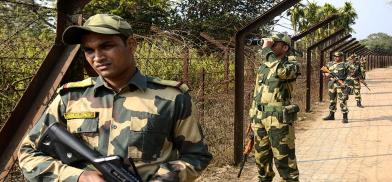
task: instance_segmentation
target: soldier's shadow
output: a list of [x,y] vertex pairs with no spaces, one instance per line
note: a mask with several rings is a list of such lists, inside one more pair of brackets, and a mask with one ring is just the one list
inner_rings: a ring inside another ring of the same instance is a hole
[[384,120],[391,121],[392,123],[392,115],[388,116],[382,116],[371,118],[362,119],[352,118],[350,119],[349,117],[349,122],[361,122],[376,121],[374,122],[380,121],[384,121],[382,120],[386,121]]

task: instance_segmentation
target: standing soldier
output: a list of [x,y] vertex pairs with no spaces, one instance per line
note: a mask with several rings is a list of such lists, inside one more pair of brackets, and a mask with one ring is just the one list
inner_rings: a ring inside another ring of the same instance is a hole
[[366,72],[367,58],[365,56],[361,56],[360,59],[360,64],[362,67],[361,72],[362,70],[361,76],[362,74],[364,81],[366,78]]
[[[327,73],[323,73],[324,76],[329,78],[330,79],[328,84],[330,101],[329,109],[330,113],[327,117],[323,118],[325,120],[333,120],[335,119],[335,115],[337,102],[337,96],[340,101],[340,104],[341,110],[343,114],[343,118],[342,122],[344,123],[348,123],[348,113],[347,102],[350,91],[348,84],[346,84],[346,79],[347,79],[350,69],[348,64],[343,61],[343,53],[339,51],[335,52],[333,56],[334,56],[335,62],[327,64],[327,68],[331,71],[330,72],[337,76],[337,78],[333,77],[331,74]],[[341,83],[345,83],[345,84],[341,84]]]
[[361,103],[361,91],[360,93],[361,88],[361,84],[360,80],[364,80],[365,78],[365,69],[363,66],[363,65],[359,59],[356,55],[353,55],[350,60],[353,68],[353,70],[350,77],[352,78],[353,82],[353,87],[356,103],[357,101],[357,107],[359,107],[363,108],[363,106]]
[[297,62],[288,60],[288,54],[292,51],[290,47],[291,43],[291,38],[285,34],[277,34],[269,38],[264,38],[262,53],[264,61],[257,71],[257,74],[254,95],[250,112],[252,127],[255,137],[255,157],[259,175],[259,181],[271,181],[275,175],[272,166],[273,159],[277,169],[281,177],[286,181],[298,181],[299,175],[295,153],[295,139],[293,123],[296,119],[297,113],[299,110],[298,106],[291,103],[291,99],[293,90],[293,85],[299,73],[299,66]]

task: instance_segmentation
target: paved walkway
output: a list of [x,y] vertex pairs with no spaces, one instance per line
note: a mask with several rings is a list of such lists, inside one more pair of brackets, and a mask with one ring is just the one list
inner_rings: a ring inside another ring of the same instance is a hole
[[361,88],[364,108],[357,108],[353,95],[348,104],[349,108],[349,123],[345,124],[341,123],[342,115],[340,109],[336,114],[338,120],[332,121],[323,121],[322,118],[328,114],[327,106],[321,110],[316,112],[316,117],[314,121],[305,122],[304,126],[298,128],[304,132],[299,131],[296,142],[297,146],[297,157],[299,161],[300,177],[301,181],[367,181],[392,181],[392,75],[392,68],[386,69],[379,69],[369,72],[367,82],[371,90],[369,92],[365,87]]
[[[365,87],[361,88],[364,108],[358,108],[352,95],[348,103],[349,109],[349,123],[345,124],[341,123],[342,115],[339,107],[337,112],[335,121],[324,121],[321,119],[329,113],[327,101],[314,108],[306,120],[297,123],[296,128],[296,151],[300,173],[300,182],[307,182],[387,182],[392,181],[392,68],[386,69],[377,69],[372,71],[367,74],[367,82],[371,90],[369,92]],[[239,168],[234,168],[230,166],[224,166],[218,170],[214,170],[213,175],[209,175],[198,180],[202,182],[207,181],[239,181],[244,182],[253,181],[257,181],[257,171],[253,157],[250,157],[245,166],[244,170],[240,179],[235,178]],[[273,182],[281,181],[277,172]]]

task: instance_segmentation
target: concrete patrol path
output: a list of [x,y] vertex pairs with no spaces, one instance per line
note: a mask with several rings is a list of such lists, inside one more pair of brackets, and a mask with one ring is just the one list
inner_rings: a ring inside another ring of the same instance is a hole
[[[336,120],[332,121],[325,121],[321,119],[328,114],[328,96],[324,102],[317,106],[313,106],[313,110],[304,121],[301,121],[296,124],[296,152],[300,174],[300,181],[305,182],[377,182],[387,182],[392,181],[392,68],[380,68],[368,72],[366,81],[371,90],[369,92],[363,85],[361,90],[362,94],[362,102],[365,107],[361,108],[356,107],[356,102],[354,96],[350,96],[348,103],[349,111],[349,123],[345,124],[341,123],[342,115],[339,106],[335,116]],[[212,175],[208,174],[201,177],[196,181],[257,181],[257,169],[255,165],[254,158],[250,157],[239,180],[236,176],[239,169],[228,165],[218,169],[211,169]],[[282,181],[277,172],[273,182]]]
[[366,107],[362,108],[356,107],[355,97],[351,95],[348,103],[349,111],[349,123],[345,124],[341,123],[342,115],[339,108],[335,115],[336,121],[323,121],[321,118],[329,114],[328,105],[316,113],[315,121],[308,121],[309,124],[302,127],[304,131],[297,135],[296,143],[297,157],[299,162],[300,178],[301,181],[362,181],[366,182],[377,181],[392,181],[392,75],[392,68],[385,68],[381,69],[376,69],[368,73],[366,81],[371,91],[362,86],[361,90],[362,94],[362,104]]

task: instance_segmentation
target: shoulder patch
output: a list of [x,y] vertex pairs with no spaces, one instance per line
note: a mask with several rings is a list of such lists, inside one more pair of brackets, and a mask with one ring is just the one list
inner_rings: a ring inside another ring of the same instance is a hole
[[91,86],[95,84],[95,81],[90,77],[86,79],[81,81],[74,82],[70,82],[65,84],[58,89],[57,92],[60,93],[63,91],[64,91],[74,88],[82,88]]
[[154,83],[166,86],[174,87],[179,89],[184,93],[186,93],[189,89],[189,88],[185,83],[176,81],[168,80],[164,80],[157,78],[150,78],[152,79],[148,79],[148,81]]

